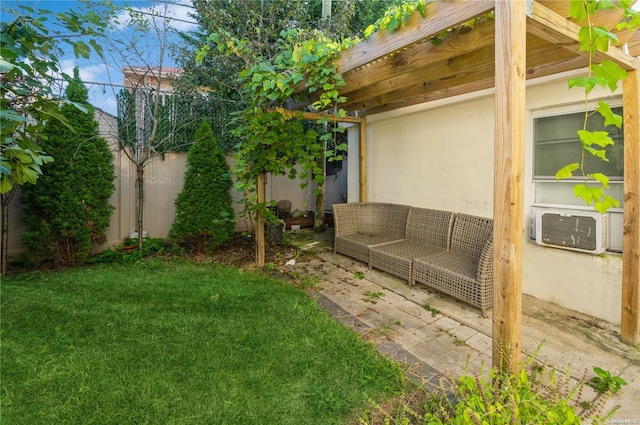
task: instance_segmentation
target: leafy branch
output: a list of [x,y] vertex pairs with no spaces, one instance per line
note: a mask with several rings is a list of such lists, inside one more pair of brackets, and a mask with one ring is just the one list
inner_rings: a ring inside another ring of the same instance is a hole
[[630,8],[632,2],[620,1],[618,6],[609,1],[580,0],[571,2],[569,16],[579,21],[588,21],[579,31],[580,49],[589,53],[588,76],[570,79],[568,88],[579,87],[585,90],[584,102],[585,111],[582,129],[577,132],[581,145],[581,161],[565,165],[555,175],[557,180],[573,178],[576,172],[583,182],[574,186],[574,195],[582,199],[589,205],[593,204],[595,209],[603,214],[612,207],[619,207],[619,201],[604,192],[609,188],[609,177],[599,172],[591,172],[585,168],[586,158],[590,155],[608,163],[606,148],[615,144],[607,131],[587,131],[588,118],[596,112],[604,118],[604,127],[613,125],[619,128],[622,126],[622,117],[614,113],[607,103],[600,101],[594,112],[589,111],[589,95],[596,86],[607,88],[612,92],[616,91],[619,81],[627,77],[626,71],[612,61],[593,62],[597,51],[607,52],[610,44],[618,44],[618,38],[614,33],[603,27],[592,25],[592,16],[596,11],[620,7],[624,8],[624,19],[617,29],[636,29],[640,23],[640,14]]
[[[344,131],[342,127],[335,125],[331,132],[322,132],[304,122],[301,111],[292,114],[284,112],[291,99],[295,99],[302,86],[315,97],[310,107],[318,111],[330,111],[319,123],[329,123],[329,116],[343,117],[347,114],[339,105],[347,100],[338,93],[344,82],[336,67],[335,60],[341,51],[355,43],[351,39],[339,42],[330,39],[320,31],[294,29],[281,32],[276,42],[278,53],[271,58],[256,57],[246,40],[236,38],[226,31],[220,31],[209,36],[210,43],[197,53],[197,60],[202,61],[214,47],[222,55],[241,57],[245,60],[245,68],[238,74],[238,81],[242,86],[243,98],[247,100],[246,108],[234,117],[234,134],[238,140],[234,172],[237,176],[239,189],[251,191],[258,173],[268,173],[275,175],[287,175],[291,178],[300,177],[305,187],[311,180],[321,185],[325,175],[318,165],[318,159],[325,157],[325,148],[337,133]],[[266,212],[266,205],[256,205],[248,201],[245,208]],[[344,150],[346,146],[334,143],[335,151]],[[295,164],[300,164],[302,171],[298,172]]]

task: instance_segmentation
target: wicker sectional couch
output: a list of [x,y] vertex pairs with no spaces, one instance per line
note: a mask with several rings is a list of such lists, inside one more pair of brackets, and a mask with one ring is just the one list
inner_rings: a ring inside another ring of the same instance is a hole
[[484,316],[493,303],[493,219],[464,214],[384,203],[334,204],[335,243],[334,252],[343,254],[367,263],[369,267],[379,269],[406,280],[411,285],[418,282],[480,308]]

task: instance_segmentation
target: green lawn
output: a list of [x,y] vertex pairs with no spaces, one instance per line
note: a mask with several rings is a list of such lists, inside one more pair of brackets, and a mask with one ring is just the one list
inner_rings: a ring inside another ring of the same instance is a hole
[[341,424],[370,399],[395,393],[402,389],[402,373],[398,366],[385,360],[351,331],[338,324],[297,289],[261,276],[215,265],[151,260],[134,265],[106,265],[52,272],[38,272],[3,278],[1,288],[1,424]]

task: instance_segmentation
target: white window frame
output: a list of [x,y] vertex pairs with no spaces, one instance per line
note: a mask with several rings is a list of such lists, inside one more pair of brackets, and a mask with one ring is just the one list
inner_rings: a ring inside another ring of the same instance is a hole
[[[543,184],[553,184],[574,185],[580,182],[580,178],[568,179],[559,181],[552,178],[535,178],[535,151],[536,147],[535,138],[535,120],[540,118],[573,114],[578,113],[584,113],[584,102],[553,107],[543,108],[531,111],[530,118],[530,171],[531,217],[535,217],[535,209],[540,208],[562,208],[589,211],[593,211],[593,207],[585,204],[566,204],[537,202],[539,186]],[[609,252],[622,252],[622,236],[623,232],[622,225],[623,207],[609,209],[610,220],[608,222],[608,231],[610,243]],[[604,99],[594,99],[588,104],[590,112],[596,108],[599,100],[603,100],[609,104],[611,108],[619,108],[623,107],[621,98],[616,97],[615,99],[608,98]],[[612,177],[609,185],[623,185],[623,177]],[[530,223],[530,239],[535,239],[535,218]]]

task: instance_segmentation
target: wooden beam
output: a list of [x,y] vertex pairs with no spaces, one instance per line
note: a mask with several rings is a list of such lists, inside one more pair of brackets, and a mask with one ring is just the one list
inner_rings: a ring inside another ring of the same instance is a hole
[[[409,71],[404,78],[392,79],[386,84],[374,85],[369,89],[359,90],[351,94],[344,106],[345,109],[352,111],[358,110],[360,114],[367,115],[462,94],[493,87],[493,79],[495,72],[494,58],[495,54],[493,46],[491,48],[478,50],[453,59],[435,64],[428,68]],[[527,42],[529,49],[527,56],[527,79],[535,78],[580,68],[587,66],[588,60],[581,56],[576,56],[567,50],[560,49],[533,35],[528,35]],[[412,87],[404,88],[405,81],[413,81]],[[414,80],[407,80],[410,76]],[[405,69],[400,69],[401,74]]]
[[[579,55],[588,56],[589,52],[579,50],[579,39],[578,34],[580,29],[579,25],[563,17],[534,0],[532,10],[527,21],[527,31],[535,35],[561,47],[569,50]],[[636,62],[635,58],[616,47],[610,46],[607,53],[598,51],[595,56],[596,61],[608,60],[614,62],[627,71],[632,70],[636,68]]]
[[526,105],[525,101],[526,81],[526,2],[505,0],[496,0],[496,22],[495,71],[496,82],[495,105],[494,190],[494,280],[493,339],[493,366],[509,372],[518,371],[521,357],[522,295],[522,247],[524,238],[523,213],[525,129]]
[[[256,234],[256,267],[265,267],[265,226],[263,214],[258,209],[257,213]],[[259,205],[265,202],[265,172],[259,172],[257,178],[256,186],[257,202]]]
[[377,106],[371,106],[367,108],[362,107],[358,112],[365,116],[395,110],[400,108],[433,101],[469,93],[494,87],[494,78],[492,71],[489,78],[479,79],[475,78],[473,82],[468,84],[456,85],[450,88],[445,88],[438,90],[429,91],[412,97],[406,97],[394,102],[381,103]]
[[360,202],[367,202],[366,181],[366,118],[361,117],[359,133],[359,169],[360,191],[360,196],[359,198]]
[[[329,122],[359,123],[361,118],[352,116],[338,117],[334,115],[330,114],[317,113],[311,112],[302,112],[302,118],[308,120],[315,121],[323,119],[328,119]],[[297,117],[300,112],[298,111],[294,111],[282,108],[275,108],[272,112],[277,112],[281,114],[286,117],[293,118]]]
[[638,30],[627,40],[627,45],[630,55],[635,56],[640,56],[640,30]]
[[638,70],[629,72],[627,77],[623,82],[624,145],[624,205],[623,246],[622,293],[621,316],[621,341],[636,346],[639,341],[640,303],[640,86]]
[[379,31],[373,34],[367,39],[342,52],[337,63],[338,72],[344,73],[399,51],[413,44],[426,40],[444,31],[455,27],[476,17],[487,13],[494,8],[494,0],[476,0],[474,1],[437,1],[426,4],[424,20],[418,11],[411,15],[405,29],[390,34],[385,30]]
[[[596,10],[594,14],[591,17],[591,25],[604,27],[609,30],[612,30],[621,19],[624,13],[624,11],[620,8],[616,8],[614,9],[606,9]],[[563,1],[555,0],[536,0],[542,5],[564,18],[568,18],[570,6],[570,1],[562,0]],[[571,19],[571,21],[577,23],[581,26],[585,26],[589,24],[586,19],[581,22]]]
[[465,54],[460,55],[450,59],[437,62],[426,68],[406,67],[399,68],[396,75],[383,81],[371,84],[347,95],[347,101],[341,106],[350,111],[349,105],[371,99],[379,99],[383,97],[389,101],[397,100],[405,96],[404,90],[417,86],[430,85],[442,81],[450,86],[465,83],[469,80],[473,80],[475,75],[483,69],[490,69],[493,74],[493,43],[491,46]]
[[401,51],[389,58],[375,62],[342,75],[346,85],[340,89],[340,94],[350,97],[349,93],[362,89],[397,76],[401,70],[425,68],[440,62],[449,60],[468,52],[488,47],[493,47],[495,33],[493,20],[478,25],[472,29],[467,27],[456,29],[440,44],[433,44],[428,41],[423,42]]
[[[494,87],[494,72],[492,71],[490,77],[480,78],[476,78],[473,82],[465,84],[461,84],[436,90],[424,91],[424,87],[422,87],[423,93],[412,97],[405,97],[400,100],[393,102],[388,102],[380,106],[371,106],[366,110],[362,104],[360,108],[355,108],[358,105],[352,105],[355,109],[359,109],[359,112],[363,117],[372,114],[380,113],[400,108],[465,94]],[[558,62],[560,63],[545,64],[535,67],[531,67],[527,69],[527,78],[535,78],[567,71],[584,68],[587,64],[587,59],[580,57],[576,57],[569,60]]]

